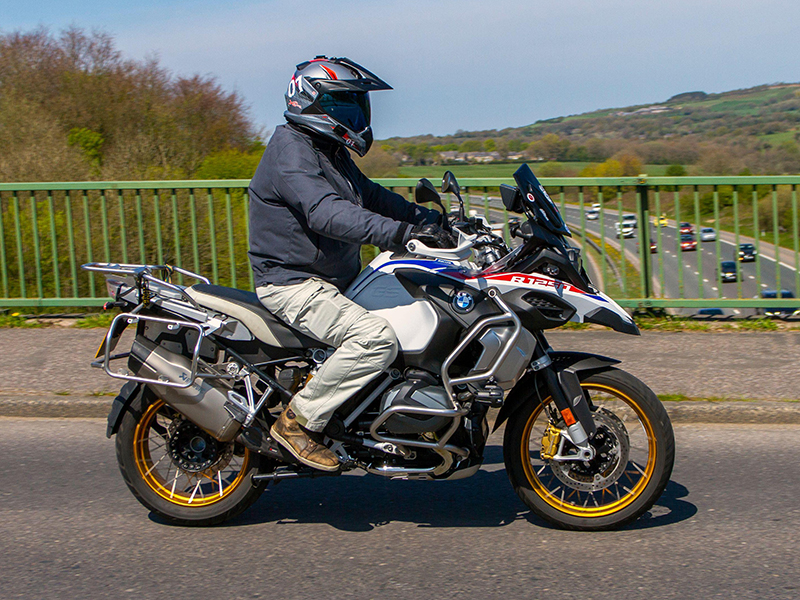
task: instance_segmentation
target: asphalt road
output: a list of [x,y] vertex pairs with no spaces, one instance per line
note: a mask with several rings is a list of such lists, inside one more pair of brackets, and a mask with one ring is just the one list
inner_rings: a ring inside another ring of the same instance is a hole
[[800,557],[796,551],[800,512],[796,483],[800,478],[800,426],[677,426],[677,459],[672,481],[654,509],[627,530],[603,533],[564,532],[547,527],[528,512],[511,490],[503,468],[498,436],[491,438],[485,467],[473,478],[456,482],[400,482],[360,476],[284,482],[268,491],[248,512],[225,526],[208,530],[170,527],[153,518],[129,493],[116,468],[112,442],[105,439],[101,420],[0,420],[0,498],[1,598],[383,598],[642,598],[796,598],[800,593]]

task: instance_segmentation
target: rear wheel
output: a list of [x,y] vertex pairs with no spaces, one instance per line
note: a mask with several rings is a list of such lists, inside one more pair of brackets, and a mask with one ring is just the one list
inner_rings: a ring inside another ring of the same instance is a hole
[[507,425],[504,440],[504,455],[507,472],[517,494],[535,514],[562,528],[580,530],[600,530],[617,528],[636,519],[649,509],[662,493],[670,477],[674,460],[674,438],[671,424],[664,408],[650,389],[630,374],[614,368],[582,377],[581,385],[592,401],[597,432],[590,441],[596,452],[591,461],[568,461],[558,457],[569,455],[571,444],[567,441],[562,442],[558,431],[565,426],[550,397],[529,402],[514,414]]
[[116,439],[116,449],[119,466],[126,484],[140,503],[158,515],[176,524],[199,526],[214,525],[240,514],[258,498],[266,486],[266,482],[254,483],[250,477],[260,469],[261,457],[235,441],[220,442],[182,416],[159,399],[153,399],[147,392],[134,401],[122,421]]

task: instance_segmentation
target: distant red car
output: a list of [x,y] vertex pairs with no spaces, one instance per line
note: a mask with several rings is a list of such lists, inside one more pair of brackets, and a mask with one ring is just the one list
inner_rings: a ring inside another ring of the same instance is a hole
[[680,225],[680,233],[683,234],[692,234],[694,233],[694,229],[691,223],[687,222],[681,222]]
[[[650,253],[656,253],[658,252],[658,248],[657,241],[653,239],[651,239],[649,243],[650,245]],[[637,242],[637,254],[638,252],[639,246]]]
[[697,243],[694,235],[690,233],[682,234],[680,243],[682,251],[696,251]]

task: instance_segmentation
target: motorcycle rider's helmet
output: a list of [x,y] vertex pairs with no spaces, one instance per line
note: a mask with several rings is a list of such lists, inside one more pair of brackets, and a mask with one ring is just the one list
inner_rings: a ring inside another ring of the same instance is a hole
[[393,89],[389,85],[369,71],[349,59],[318,56],[311,60],[297,65],[295,73],[290,82],[285,97],[287,109],[284,115],[288,122],[309,130],[318,135],[343,145],[363,157],[372,145],[373,137],[370,125],[370,105],[368,92]]

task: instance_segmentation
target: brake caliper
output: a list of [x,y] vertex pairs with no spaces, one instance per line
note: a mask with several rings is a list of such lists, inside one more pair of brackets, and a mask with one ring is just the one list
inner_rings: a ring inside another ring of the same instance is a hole
[[555,427],[552,423],[549,423],[542,437],[542,448],[540,454],[540,458],[544,460],[551,460],[556,455],[561,437],[561,432],[559,428]]

